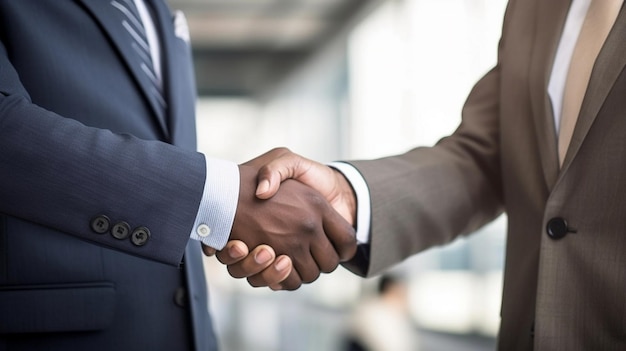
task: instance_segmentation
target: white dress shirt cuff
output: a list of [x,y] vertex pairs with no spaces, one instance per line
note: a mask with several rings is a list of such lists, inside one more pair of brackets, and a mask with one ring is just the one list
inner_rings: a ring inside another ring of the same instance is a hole
[[206,162],[206,179],[202,197],[194,225],[189,238],[201,241],[202,243],[215,249],[220,250],[225,246],[229,238],[233,223],[238,201],[239,191],[239,170],[236,163],[228,161],[210,158],[205,156]]
[[357,240],[360,244],[368,244],[370,240],[371,207],[370,200],[370,193],[366,182],[358,170],[350,164],[343,162],[332,162],[327,165],[341,172],[351,185],[355,193],[357,200],[356,236]]

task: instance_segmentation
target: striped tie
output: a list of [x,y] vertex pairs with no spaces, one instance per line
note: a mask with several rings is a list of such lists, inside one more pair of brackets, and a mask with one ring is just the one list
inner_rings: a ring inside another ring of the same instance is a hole
[[151,54],[150,48],[145,29],[143,25],[137,8],[133,0],[112,0],[110,4],[121,12],[121,22],[122,25],[128,33],[131,44],[139,58],[138,62],[142,71],[148,78],[152,85],[150,90],[164,110],[167,106],[165,99],[163,98],[162,83],[161,79],[157,76]]

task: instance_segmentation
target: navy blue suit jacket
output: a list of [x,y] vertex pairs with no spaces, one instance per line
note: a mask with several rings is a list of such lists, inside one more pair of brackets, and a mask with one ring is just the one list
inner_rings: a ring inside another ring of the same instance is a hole
[[[133,63],[136,58],[115,8],[107,0],[0,0],[0,350],[212,350],[216,346],[207,309],[207,294],[198,242],[188,242],[205,181],[205,158],[195,151],[195,91],[189,45],[175,35],[172,14],[163,1],[145,1],[151,6],[162,47],[164,92],[169,108],[162,114],[148,92],[149,84]],[[126,224],[129,232],[114,236],[112,230]]]

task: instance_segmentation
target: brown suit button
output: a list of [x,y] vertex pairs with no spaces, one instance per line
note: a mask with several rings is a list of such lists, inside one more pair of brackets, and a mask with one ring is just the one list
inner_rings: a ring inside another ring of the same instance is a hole
[[131,229],[129,224],[125,222],[120,222],[116,224],[115,224],[111,230],[111,235],[117,239],[121,240],[125,239],[129,236]]
[[565,219],[558,217],[556,217],[549,220],[546,227],[547,233],[550,238],[554,240],[558,240],[566,236],[570,231],[568,228],[567,223]]
[[102,234],[106,233],[109,230],[110,226],[110,221],[108,217],[104,215],[99,215],[92,219],[90,223],[91,230],[95,232],[95,233]]
[[146,244],[150,236],[150,232],[148,228],[144,227],[140,227],[135,229],[132,233],[131,237],[131,241],[134,245],[138,246],[142,246]]

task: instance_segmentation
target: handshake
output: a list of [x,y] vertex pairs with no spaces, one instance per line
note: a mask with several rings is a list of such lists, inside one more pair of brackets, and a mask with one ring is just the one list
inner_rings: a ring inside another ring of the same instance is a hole
[[239,166],[240,176],[240,186],[239,199],[229,242],[221,251],[203,245],[205,255],[215,255],[220,262],[227,265],[230,275],[236,278],[247,278],[250,285],[257,287],[267,286],[274,290],[294,290],[317,279],[322,272],[329,273],[336,269],[340,262],[348,261],[355,255],[357,247],[354,226],[356,215],[356,198],[351,186],[342,174],[325,165],[312,161],[295,154],[284,148],[277,148]]

